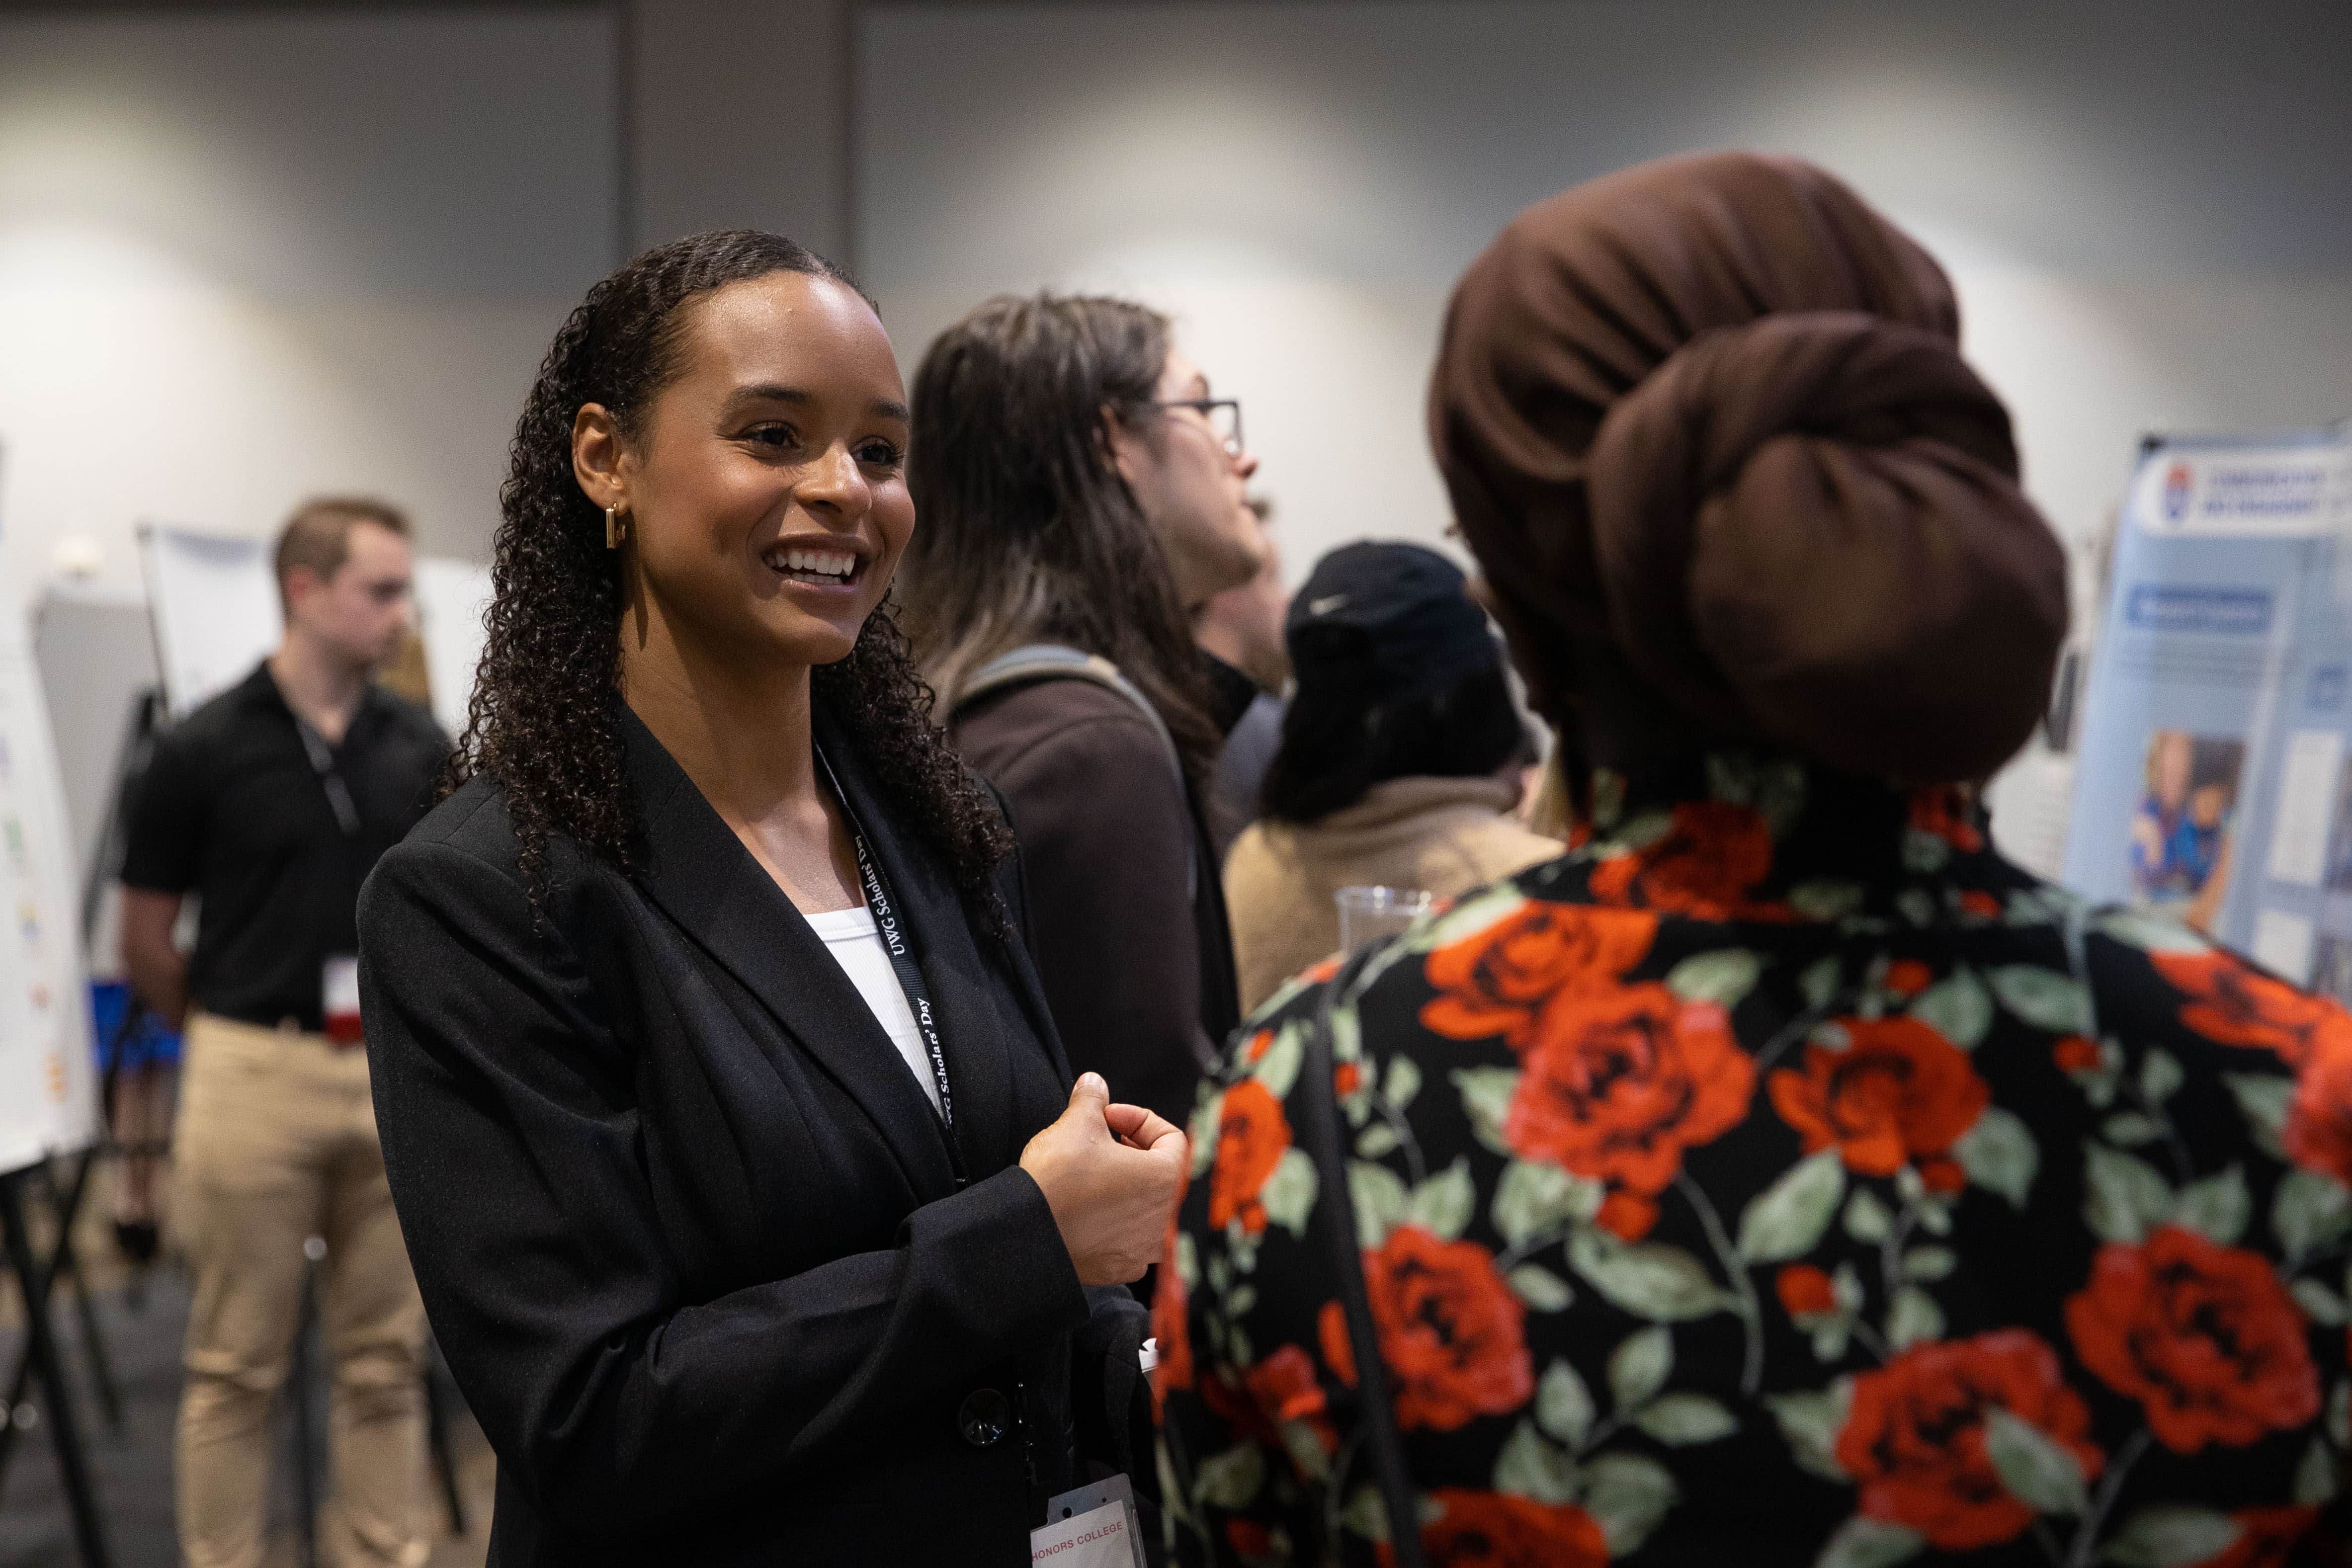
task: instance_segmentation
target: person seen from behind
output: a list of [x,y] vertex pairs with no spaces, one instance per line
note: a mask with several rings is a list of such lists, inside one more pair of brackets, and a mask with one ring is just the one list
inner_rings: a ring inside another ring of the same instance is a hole
[[2271,1564],[2340,1529],[2348,1385],[2341,1287],[2352,1205],[2352,1017],[2175,924],[2086,904],[2004,860],[1972,795],[2039,722],[2067,619],[2063,553],[2022,491],[2008,412],[1960,357],[1954,293],[1930,256],[1820,168],[1743,153],[1676,158],[1608,176],[1528,208],[1471,266],[1449,308],[1429,411],[1440,467],[1537,709],[1559,728],[1589,843],[1491,887],[1268,1007],[1217,1072],[1198,1168],[1159,1280],[1160,1389],[1188,1560],[1535,1564]]
[[1214,396],[1205,373],[1175,346],[1167,319],[1128,300],[1046,295],[991,300],[934,340],[915,377],[909,483],[922,521],[904,567],[906,624],[958,749],[1004,795],[1026,866],[1038,967],[1073,1069],[1100,1071],[1121,1097],[1181,1122],[1213,1047],[1238,1020],[1229,933],[1203,803],[1223,736],[1207,658],[1192,641],[1192,612],[1258,572],[1265,549],[1246,490],[1257,464],[1242,442],[1237,402]]
[[[447,743],[427,713],[375,683],[412,624],[410,528],[402,513],[375,499],[330,498],[305,504],[284,528],[275,555],[286,628],[281,644],[247,676],[159,737],[130,814],[121,921],[124,960],[138,998],[168,1027],[185,1030],[184,1081],[173,1138],[174,1219],[194,1279],[176,1450],[176,1514],[183,1552],[194,1568],[251,1568],[264,1560],[274,1396],[296,1354],[312,1236],[324,1240],[319,1308],[329,1369],[335,1483],[323,1530],[338,1563],[415,1564],[428,1550],[422,1505],[424,1315],[387,1186],[359,1028],[356,903],[372,867],[424,815]],[[194,948],[184,956],[173,940],[184,899],[198,898]]]
[[1297,683],[1262,794],[1265,817],[1238,839],[1223,872],[1245,1010],[1262,1003],[1285,979],[1339,947],[1336,892],[1345,885],[1391,886],[1451,897],[1560,853],[1561,843],[1527,831],[1513,817],[1530,741],[1508,688],[1501,651],[1457,568],[1434,551],[1409,543],[1368,542],[1346,546],[1324,557],[1291,604],[1286,638]]

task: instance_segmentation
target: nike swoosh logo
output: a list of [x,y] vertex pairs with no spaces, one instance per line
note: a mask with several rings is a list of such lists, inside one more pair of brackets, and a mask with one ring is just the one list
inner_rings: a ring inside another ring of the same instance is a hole
[[1344,606],[1349,601],[1349,595],[1339,594],[1309,601],[1307,605],[1310,614],[1319,616],[1327,614],[1337,609]]

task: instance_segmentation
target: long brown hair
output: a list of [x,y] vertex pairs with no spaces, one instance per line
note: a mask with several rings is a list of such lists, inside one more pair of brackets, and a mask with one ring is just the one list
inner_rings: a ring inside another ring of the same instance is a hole
[[[791,271],[856,286],[839,268],[789,239],[755,230],[705,232],[651,249],[594,286],[556,334],[517,425],[494,545],[493,601],[468,724],[444,778],[445,791],[484,773],[502,787],[533,904],[546,889],[548,835],[558,831],[609,862],[629,864],[639,827],[628,783],[619,712],[619,625],[625,599],[619,555],[605,547],[604,517],[581,490],[572,465],[572,429],[581,405],[600,402],[633,434],[680,366],[689,300],[730,283]],[[992,925],[1001,917],[988,878],[1013,841],[998,809],[930,722],[931,695],[887,605],[870,615],[849,655],[812,671],[813,696],[845,730],[907,821],[948,862],[973,908]]]
[[1160,541],[1111,459],[1103,431],[1104,413],[1158,440],[1153,395],[1170,350],[1170,324],[1158,311],[1117,298],[1043,295],[991,299],[934,340],[915,377],[909,481],[919,520],[900,570],[907,628],[933,687],[950,704],[971,673],[995,656],[1029,642],[1060,643],[1110,660],[1146,695],[1169,727],[1198,792],[1220,747],[1202,668]]

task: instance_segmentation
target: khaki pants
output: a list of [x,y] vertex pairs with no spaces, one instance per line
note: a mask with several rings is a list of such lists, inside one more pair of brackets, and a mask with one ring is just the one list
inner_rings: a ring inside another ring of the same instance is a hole
[[331,1374],[332,1497],[320,1520],[329,1563],[419,1565],[429,1553],[420,1503],[425,1456],[422,1371],[424,1314],[394,1216],[375,1129],[364,1051],[334,1049],[322,1036],[270,1030],[201,1014],[191,1017],[174,1149],[175,1226],[187,1244],[194,1281],[177,1439],[177,1527],[191,1568],[252,1568],[262,1561],[271,1455],[269,1409],[292,1362],[306,1269],[304,1241],[315,1234],[326,1241],[320,1304],[324,1348]]

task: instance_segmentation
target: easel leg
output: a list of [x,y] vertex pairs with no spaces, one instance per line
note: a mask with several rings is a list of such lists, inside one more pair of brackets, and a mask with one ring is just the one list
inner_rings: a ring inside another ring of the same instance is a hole
[[294,1484],[298,1557],[302,1568],[318,1568],[317,1521],[318,1485],[314,1463],[312,1416],[314,1356],[319,1337],[319,1314],[316,1265],[319,1255],[311,1250],[319,1239],[313,1237],[304,1245],[308,1258],[294,1356],[287,1388],[292,1404],[294,1452]]
[[72,1274],[77,1317],[89,1377],[100,1404],[101,1415],[110,1431],[119,1435],[123,1430],[124,1417],[120,1394],[103,1339],[92,1293],[77,1262]]
[[424,1382],[427,1410],[429,1449],[433,1466],[443,1487],[453,1534],[463,1538],[468,1531],[467,1515],[454,1459],[448,1427],[448,1413],[439,1387],[439,1354],[436,1345],[428,1340]]
[[26,1218],[21,1171],[0,1176],[0,1229],[5,1229],[5,1249],[25,1300],[29,1368],[41,1382],[52,1433],[51,1440],[73,1521],[78,1546],[85,1568],[110,1568],[110,1561],[76,1425],[71,1395],[51,1335],[47,1309],[47,1277],[36,1262]]
[[[53,1167],[30,1167],[10,1180],[30,1180],[33,1170],[37,1169],[48,1186],[53,1209],[62,1217],[64,1227],[46,1269],[42,1270],[37,1298],[45,1307],[70,1253],[66,1244],[70,1239],[70,1215],[78,1208],[79,1189],[65,1202],[58,1202]],[[35,1370],[30,1338],[19,1350],[7,1384],[5,1404],[0,1404],[0,1412],[11,1411],[26,1401]],[[0,1421],[0,1479],[4,1479],[18,1428],[11,1422]]]
[[[12,1412],[26,1400],[33,1376],[34,1364],[29,1338],[26,1344],[20,1349],[8,1385],[5,1401],[0,1401],[0,1413]],[[0,1420],[0,1480],[4,1480],[18,1428],[12,1420]],[[39,1300],[46,1305],[48,1281],[45,1274],[39,1284]],[[25,1295],[28,1307],[32,1298],[28,1291]]]
[[69,1182],[60,1191],[52,1168],[50,1186],[56,1203],[58,1236],[49,1271],[53,1284],[61,1278],[71,1281],[81,1344],[89,1375],[108,1428],[119,1434],[123,1427],[122,1408],[89,1287],[75,1249],[74,1234],[100,1150],[96,1145],[80,1154]]

